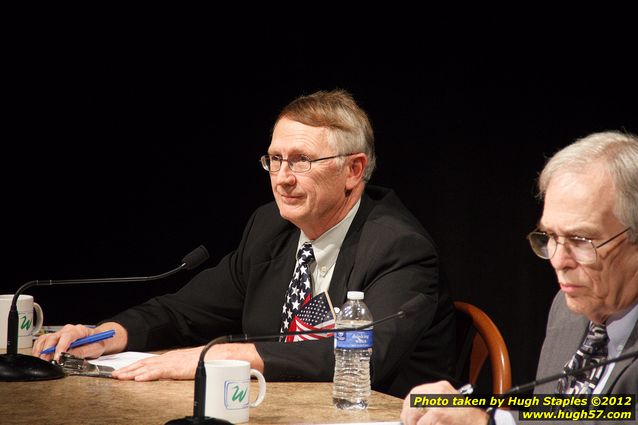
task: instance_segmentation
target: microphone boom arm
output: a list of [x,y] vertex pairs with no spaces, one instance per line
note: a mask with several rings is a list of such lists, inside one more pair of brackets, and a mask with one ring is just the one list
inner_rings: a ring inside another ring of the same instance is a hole
[[[6,354],[0,355],[0,381],[42,380],[59,378],[63,376],[61,370],[57,368],[51,372],[50,363],[35,357],[18,354],[18,340],[19,316],[17,308],[17,303],[20,295],[27,289],[33,286],[42,286],[93,283],[117,283],[140,282],[158,280],[174,274],[184,269],[191,270],[199,266],[209,258],[209,253],[204,246],[200,245],[183,258],[180,266],[162,274],[138,277],[105,278],[89,279],[55,280],[32,280],[19,287],[13,297],[8,316],[7,325],[7,347]],[[48,374],[45,369],[49,369]]]
[[33,280],[23,284],[15,293],[11,305],[8,318],[7,341],[7,354],[17,354],[18,340],[18,329],[19,315],[17,309],[17,302],[20,295],[29,288],[33,286],[67,285],[72,284],[97,283],[116,283],[139,282],[158,280],[176,273],[181,270],[187,267],[187,263],[183,262],[180,266],[164,273],[156,275],[139,277],[109,278],[75,279],[67,280]]
[[7,345],[7,355],[17,355],[18,339],[18,327],[19,317],[17,309],[18,296],[31,286],[42,286],[72,284],[97,283],[116,283],[141,282],[161,279],[176,273],[181,270],[186,269],[191,270],[199,266],[209,258],[209,254],[206,248],[202,244],[183,258],[180,266],[169,271],[158,275],[139,277],[106,278],[88,279],[58,280],[34,280],[26,283],[19,288],[14,295],[8,316]]

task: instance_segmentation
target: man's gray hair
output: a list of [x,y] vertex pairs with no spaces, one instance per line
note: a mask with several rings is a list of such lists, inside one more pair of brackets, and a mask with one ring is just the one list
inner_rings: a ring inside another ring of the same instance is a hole
[[580,172],[587,169],[593,161],[602,161],[613,182],[617,196],[614,213],[620,222],[627,227],[630,227],[629,240],[638,243],[638,137],[632,134],[614,131],[608,131],[591,134],[560,150],[549,159],[541,173],[538,181],[539,197],[543,198],[550,182],[555,174],[566,171],[575,171]]
[[328,141],[338,154],[357,153],[364,152],[369,160],[363,175],[363,180],[368,183],[375,168],[376,161],[373,130],[369,119],[364,110],[357,105],[351,94],[344,90],[333,90],[331,91],[319,91],[309,95],[299,97],[284,107],[277,118],[275,124],[283,117],[310,126],[327,128],[329,132]]

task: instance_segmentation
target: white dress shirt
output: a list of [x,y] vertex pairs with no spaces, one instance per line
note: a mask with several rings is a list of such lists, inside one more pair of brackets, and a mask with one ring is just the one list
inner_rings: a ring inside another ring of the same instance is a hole
[[310,242],[312,245],[315,261],[311,263],[310,268],[312,276],[313,296],[328,290],[340,248],[359,207],[361,202],[360,198],[344,218],[338,223],[315,240],[310,240],[301,230],[298,245],[298,249],[306,242]]

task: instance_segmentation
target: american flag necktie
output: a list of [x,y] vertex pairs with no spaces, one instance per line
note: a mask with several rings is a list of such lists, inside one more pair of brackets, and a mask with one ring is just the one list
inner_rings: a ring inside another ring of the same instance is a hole
[[315,260],[311,242],[305,242],[299,250],[297,254],[297,261],[293,277],[286,292],[284,304],[282,310],[281,325],[280,332],[287,332],[292,320],[303,305],[312,298],[312,285],[309,267],[311,262]]
[[[590,322],[588,332],[581,346],[564,368],[566,372],[576,369],[585,367],[599,363],[607,358],[608,352],[607,345],[609,340],[604,323],[600,325]],[[606,366],[602,366],[584,372],[575,376],[567,376],[559,379],[557,389],[557,393],[562,394],[580,394],[587,395],[592,394],[604,372]]]

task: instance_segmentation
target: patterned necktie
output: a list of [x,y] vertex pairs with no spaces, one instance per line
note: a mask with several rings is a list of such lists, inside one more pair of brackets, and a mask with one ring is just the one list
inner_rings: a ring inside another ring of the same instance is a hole
[[282,311],[282,315],[280,332],[286,332],[288,329],[293,318],[302,306],[312,298],[312,285],[309,267],[310,263],[314,260],[314,254],[310,243],[306,241],[297,253],[297,262],[293,277],[285,294],[285,299]]
[[[569,362],[565,366],[563,370],[568,371],[597,364],[606,359],[608,354],[607,347],[609,338],[607,334],[605,325],[598,325],[590,322],[589,326],[589,330],[581,346],[577,351]],[[558,382],[557,393],[562,394],[582,394],[587,395],[592,394],[604,372],[606,366],[602,366],[584,372],[575,376],[569,376],[560,378]]]

